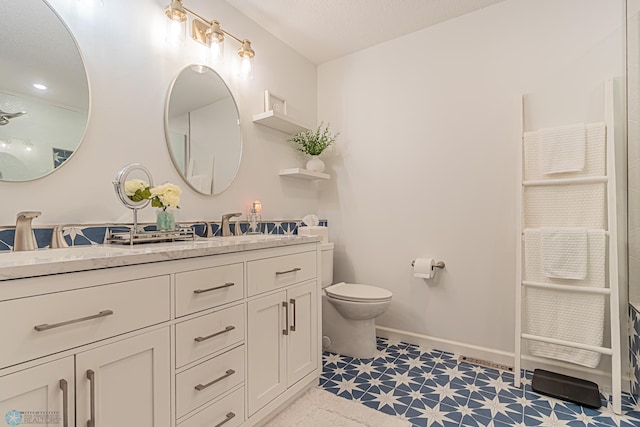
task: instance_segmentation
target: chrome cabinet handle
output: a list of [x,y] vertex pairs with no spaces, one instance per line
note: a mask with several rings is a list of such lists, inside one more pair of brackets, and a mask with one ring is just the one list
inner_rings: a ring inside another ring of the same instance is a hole
[[114,314],[114,310],[103,310],[97,314],[80,318],[62,322],[54,324],[43,324],[34,326],[34,329],[38,332],[60,327],[82,322],[112,315]]
[[201,342],[220,335],[226,333],[235,329],[235,326],[231,325],[225,328],[225,329],[205,337],[198,337],[194,338],[194,341],[199,342]]
[[232,412],[228,412],[230,413],[227,413],[225,419],[221,422],[217,424],[214,426],[212,427],[219,427],[223,425],[232,419],[236,416],[236,414]]
[[294,299],[290,299],[290,305],[292,306],[293,312],[293,323],[291,327],[290,328],[291,331],[296,331],[296,300]]
[[95,372],[92,370],[87,370],[86,376],[90,383],[90,418],[87,422],[87,427],[95,427]]
[[235,283],[233,282],[228,282],[223,285],[205,289],[197,289],[192,292],[195,294],[200,294],[216,290],[227,288],[235,285]]
[[201,391],[218,382],[221,381],[226,378],[231,376],[231,375],[235,374],[235,370],[232,369],[228,369],[225,374],[218,378],[206,384],[199,384],[194,387],[197,391]]
[[275,274],[278,275],[279,275],[301,271],[301,268],[299,267],[297,267],[292,269],[284,271],[276,271]]
[[62,417],[63,427],[69,427],[68,420],[68,384],[66,380],[64,379],[60,379],[59,382],[59,387],[62,391],[63,395],[63,415]]
[[289,314],[288,305],[286,301],[283,301],[282,304],[285,310],[285,327],[282,331],[283,335],[288,335],[289,333],[288,329],[289,321]]

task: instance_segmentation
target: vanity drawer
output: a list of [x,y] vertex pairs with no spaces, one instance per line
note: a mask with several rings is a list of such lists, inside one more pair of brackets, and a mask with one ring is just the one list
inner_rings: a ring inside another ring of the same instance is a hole
[[170,276],[161,276],[67,291],[0,302],[0,313],[0,341],[3,345],[0,354],[0,368],[79,346],[162,322],[170,319]]
[[179,427],[210,427],[214,426],[235,427],[241,425],[244,421],[244,388],[240,388],[217,402],[209,406],[200,412],[178,424]]
[[240,304],[226,309],[189,320],[176,325],[176,367],[180,367],[243,340],[245,327],[244,304]]
[[241,299],[244,295],[243,263],[234,264],[176,273],[176,316],[179,317]]
[[312,251],[281,256],[252,261],[248,262],[247,272],[248,290],[249,296],[308,280],[316,277],[317,273],[317,251]]
[[176,375],[176,410],[178,419],[193,410],[243,382],[245,374],[244,369],[245,364],[244,357],[244,345],[236,348],[204,362]]

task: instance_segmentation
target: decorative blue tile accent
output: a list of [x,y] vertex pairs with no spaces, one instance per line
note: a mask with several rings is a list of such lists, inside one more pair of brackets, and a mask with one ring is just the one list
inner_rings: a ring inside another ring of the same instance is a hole
[[634,398],[636,403],[640,402],[640,315],[633,306],[629,304],[629,351],[629,356],[631,371],[631,393]]
[[623,415],[614,415],[608,394],[601,394],[603,406],[599,411],[537,394],[531,390],[532,372],[522,371],[522,388],[513,387],[514,374],[457,361],[456,355],[442,351],[425,349],[414,345],[378,338],[378,349],[375,359],[356,359],[326,352],[323,353],[323,368],[320,380],[321,387],[341,397],[357,401],[371,408],[408,420],[415,426],[454,426],[458,427],[483,426],[505,427],[510,426],[640,426],[640,409],[630,395],[624,394],[622,403]]
[[7,250],[12,250],[13,245],[15,238],[15,229],[2,229],[0,232],[0,251]]
[[[69,246],[79,246],[103,244],[108,230],[124,232],[131,230],[129,225],[114,225],[88,226],[79,225],[75,226],[68,226],[63,229],[63,236]],[[261,223],[261,232],[267,234],[290,235],[297,235],[297,230],[302,221],[297,219],[288,221],[266,221]],[[16,231],[12,228],[0,229],[0,252],[12,250]],[[51,240],[52,228],[34,228],[38,248],[48,248]],[[205,227],[203,221],[195,223],[182,223],[182,225],[193,226],[197,236],[204,237]],[[241,234],[246,234],[250,225],[243,221],[230,223],[231,232],[235,232],[236,223],[240,226]],[[220,223],[212,222],[211,227],[214,236],[221,236]],[[144,224],[142,228],[146,231],[155,231],[155,224]],[[327,226],[327,221],[323,220],[320,225]]]
[[34,228],[33,231],[36,239],[37,245],[40,248],[44,247],[48,247],[51,241],[52,232],[53,230],[49,228]]

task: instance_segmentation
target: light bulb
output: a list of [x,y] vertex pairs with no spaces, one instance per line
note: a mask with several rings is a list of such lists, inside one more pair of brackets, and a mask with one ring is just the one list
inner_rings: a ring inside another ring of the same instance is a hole
[[241,58],[241,62],[239,71],[238,75],[241,79],[245,80],[249,80],[253,78],[253,58],[247,57],[249,56],[245,56]]
[[166,41],[169,45],[174,46],[180,46],[184,45],[186,36],[186,20],[182,21],[170,19],[167,20],[166,37]]
[[223,58],[224,48],[224,44],[220,42],[213,40],[206,48],[205,59],[205,63],[211,66],[221,63]]

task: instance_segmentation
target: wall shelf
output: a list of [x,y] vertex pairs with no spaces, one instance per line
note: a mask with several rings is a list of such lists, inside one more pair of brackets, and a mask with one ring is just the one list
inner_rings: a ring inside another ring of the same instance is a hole
[[292,168],[290,169],[281,169],[279,173],[280,176],[284,176],[294,178],[308,180],[312,181],[317,180],[329,180],[331,175],[323,173],[311,171],[301,168]]
[[270,110],[265,112],[256,114],[253,115],[253,122],[262,125],[272,128],[291,135],[304,131],[310,130],[309,128],[291,119],[278,111]]

